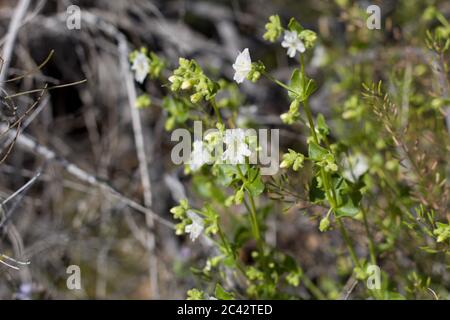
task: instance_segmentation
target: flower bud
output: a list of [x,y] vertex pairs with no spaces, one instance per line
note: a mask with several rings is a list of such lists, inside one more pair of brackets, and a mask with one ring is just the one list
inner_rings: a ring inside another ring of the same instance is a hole
[[293,164],[293,169],[294,171],[298,171],[298,169],[303,167],[303,164],[304,158],[301,154],[301,156],[298,156],[295,160]]
[[328,230],[329,230],[330,224],[330,222],[328,216],[324,218],[320,221],[319,228],[319,230],[322,232],[324,232]]
[[288,168],[290,166],[288,161],[287,160],[283,160],[280,165],[280,168]]
[[290,113],[294,113],[293,114],[298,112],[299,108],[300,101],[297,99],[296,99],[290,104],[289,111]]
[[239,189],[236,193],[235,196],[234,201],[235,199],[235,204],[237,205],[242,203],[244,198],[244,191],[243,189]]
[[196,103],[197,103],[201,100],[203,96],[202,94],[198,92],[199,93],[192,94],[190,97],[191,102],[195,104]]
[[192,86],[192,81],[190,80],[186,80],[182,82],[181,87],[182,90],[187,90],[191,88]]
[[179,219],[183,217],[185,213],[185,209],[181,206],[175,206],[177,207],[173,207],[170,211],[174,216],[174,218]]

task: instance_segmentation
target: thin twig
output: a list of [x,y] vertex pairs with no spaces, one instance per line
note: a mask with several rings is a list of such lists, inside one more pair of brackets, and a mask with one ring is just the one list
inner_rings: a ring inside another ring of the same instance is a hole
[[[148,162],[145,150],[145,144],[142,129],[142,125],[139,111],[136,107],[136,91],[129,65],[128,58],[129,51],[126,39],[124,35],[119,33],[117,40],[119,44],[119,53],[121,68],[124,75],[128,97],[136,148],[138,158],[141,181],[144,193],[144,203],[146,207],[151,208],[152,204],[152,197],[150,176],[148,168]],[[159,298],[158,277],[158,272],[157,268],[158,262],[155,252],[154,222],[152,216],[146,213],[145,218],[148,229],[147,240],[147,245],[149,253],[149,265],[150,289],[152,298]]]
[[4,62],[2,70],[0,72],[0,87],[6,78],[9,67],[11,60],[13,50],[18,31],[24,18],[30,4],[30,0],[20,0],[16,8],[9,25],[8,34],[2,55]]
[[42,172],[38,171],[35,176],[31,179],[24,185],[2,202],[1,205],[3,207],[9,202],[23,192],[33,185],[39,178]]
[[6,255],[2,254],[0,254],[0,263],[12,269],[16,270],[20,270],[20,268],[9,263],[4,261],[5,260],[16,264],[22,266],[28,265],[31,263],[28,261],[25,262],[14,259]]
[[358,282],[353,273],[352,276],[349,278],[344,287],[344,291],[340,296],[340,300],[348,300],[351,293],[352,293]]
[[[69,174],[84,182],[101,189],[105,191],[123,203],[141,213],[151,215],[154,220],[164,226],[175,229],[175,225],[171,222],[161,217],[152,210],[127,197],[108,184],[108,183],[80,168],[66,159],[56,154],[57,153],[33,140],[30,136],[23,133],[18,136],[16,143],[18,146],[51,162],[56,163],[63,167]],[[9,130],[8,135],[16,135],[16,130]],[[0,124],[0,130],[5,130],[7,126]]]

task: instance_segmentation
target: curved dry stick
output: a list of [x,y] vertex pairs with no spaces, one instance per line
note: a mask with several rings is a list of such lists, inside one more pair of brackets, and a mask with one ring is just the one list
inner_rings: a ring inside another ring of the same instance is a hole
[[[17,205],[23,197],[28,190],[36,183],[41,176],[43,169],[44,171],[45,163],[44,166],[40,169],[37,172],[30,180],[21,187],[0,203],[0,209],[2,209],[4,214],[0,223],[0,230],[2,230],[12,215]],[[9,202],[16,198],[18,199],[7,209],[6,206]]]
[[[0,165],[7,159],[11,152],[20,133],[21,122],[18,123],[16,133],[15,135],[12,142],[10,144],[5,155],[0,159]],[[9,128],[8,130],[5,132],[8,132]]]
[[[19,76],[3,81],[2,83],[7,83],[17,81],[22,79],[28,76],[38,72],[40,70],[49,62],[52,57],[54,53],[54,50],[51,50],[49,54],[45,60],[33,70],[28,71],[25,73]],[[0,57],[2,64],[3,67],[3,59]],[[0,69],[1,71],[1,66]]]
[[30,90],[6,96],[5,99],[9,99],[24,95],[32,93],[40,92],[43,90],[50,90],[62,88],[76,85],[86,83],[87,81],[87,79],[83,79],[83,80],[73,82],[55,86],[50,87],[46,87],[37,89]]
[[[45,84],[44,88],[42,89],[40,94],[38,97],[25,112],[25,113],[18,118],[14,123],[12,123],[9,129],[16,127],[19,123],[21,123],[23,119],[27,116],[35,109],[37,105],[41,100],[43,96],[48,85],[49,84]],[[4,134],[3,132],[0,136],[0,137]]]
[[17,127],[16,133],[9,145],[5,154],[0,160],[0,165],[5,162],[8,157],[11,153],[14,147],[16,141],[20,133],[21,126],[22,122],[23,119],[31,113],[31,111],[35,109],[35,108],[42,98],[44,94],[47,84],[46,84],[40,95],[26,111],[22,116],[13,123],[8,123],[8,127],[6,131],[0,133],[0,137],[1,137],[7,133],[7,132],[13,128]]
[[18,265],[25,266],[30,264],[29,260],[25,262],[14,259],[6,255],[2,254],[0,254],[0,263],[6,266],[15,270],[20,270],[20,268],[4,261],[5,260],[12,262]]
[[[12,113],[12,117],[14,117],[16,115],[17,109],[13,99],[7,98],[9,95],[7,91],[2,87],[0,85],[0,92],[2,95],[0,98],[1,99],[5,101],[2,101],[3,106],[1,106],[2,108],[13,109],[9,111],[13,112]],[[11,117],[7,114],[3,114],[7,118]],[[1,109],[0,111],[1,113]]]

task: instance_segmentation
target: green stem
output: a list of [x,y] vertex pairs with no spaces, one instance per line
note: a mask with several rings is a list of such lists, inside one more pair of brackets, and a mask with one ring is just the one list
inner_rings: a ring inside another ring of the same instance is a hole
[[[333,186],[330,186],[329,176],[327,172],[325,172],[323,168],[320,168],[320,173],[323,181],[323,185],[328,199],[332,201],[330,201],[330,205],[334,213],[337,205],[337,199],[334,188]],[[355,266],[361,267],[358,259],[352,242],[343,223],[339,217],[337,220],[339,225],[340,231],[343,237]],[[320,145],[318,137],[316,132],[311,110],[308,103],[308,99],[306,99],[304,103],[304,107],[310,127],[310,130],[316,144]],[[305,78],[304,60],[303,56],[301,56],[301,71]]]
[[341,234],[342,234],[347,247],[350,253],[350,255],[352,259],[355,266],[361,268],[361,266],[358,259],[351,240],[343,223],[340,217],[337,220],[340,230]]
[[304,275],[302,280],[305,286],[317,299],[322,300],[326,300],[326,297],[321,291],[309,278]]
[[231,248],[227,239],[226,239],[224,234],[222,230],[219,225],[218,229],[218,233],[223,245],[224,245],[228,253],[233,256],[234,260],[236,257],[234,252]]
[[[261,235],[257,218],[255,202],[253,197],[250,192],[246,189],[246,192],[248,197],[250,201],[250,207],[248,204],[244,199],[244,203],[250,215],[250,220],[252,227],[254,235],[259,245],[261,245]],[[237,165],[237,170],[240,177],[244,184],[245,184],[247,180],[241,169],[239,165]]]
[[218,232],[219,236],[223,245],[226,249],[229,255],[231,255],[234,261],[236,266],[241,273],[242,273],[245,278],[246,276],[246,275],[245,271],[241,265],[240,264],[234,250],[232,250],[232,249],[222,230],[219,225]]
[[211,104],[213,108],[219,123],[222,124],[223,124],[223,120],[221,115],[219,109],[215,100],[215,98],[212,98],[210,101]]
[[315,143],[319,145],[320,144],[319,141],[317,134],[315,130],[315,126],[311,110],[308,103],[308,99],[306,99],[303,104],[304,104],[304,107],[307,118],[310,128],[311,133],[314,139]]
[[243,202],[246,208],[248,213],[249,213],[249,218],[251,225],[253,236],[254,236],[256,240],[258,236],[258,230],[256,229],[255,222],[252,212],[252,210],[246,199],[245,198]]
[[256,209],[256,208],[253,196],[248,191],[248,196],[250,201],[251,209],[251,213],[254,225],[255,225],[256,240],[259,242],[261,242],[261,235],[257,218]]
[[298,93],[291,89],[289,86],[275,78],[268,73],[264,71],[262,73],[266,78],[283,88],[292,93],[296,95],[298,95]]
[[367,214],[363,206],[361,204],[361,210],[363,218],[365,229],[368,237],[369,247],[370,257],[372,265],[376,265],[377,264],[376,259],[376,252],[374,243],[372,235],[370,231],[367,218]]
[[444,16],[445,15],[443,15],[439,12],[436,13],[436,18],[438,19],[441,24],[448,28],[450,25]]
[[[331,199],[330,204],[334,211],[334,209],[337,204],[336,197],[334,190],[334,188],[330,187],[329,182],[328,176],[326,172],[324,172],[323,168],[320,168],[320,172],[325,191],[329,200]],[[320,145],[320,143],[316,132],[311,110],[308,103],[308,102],[307,98],[304,103],[305,114],[306,114],[309,124],[312,137],[313,136],[314,140],[317,145]],[[331,189],[331,193],[330,195],[330,191]]]

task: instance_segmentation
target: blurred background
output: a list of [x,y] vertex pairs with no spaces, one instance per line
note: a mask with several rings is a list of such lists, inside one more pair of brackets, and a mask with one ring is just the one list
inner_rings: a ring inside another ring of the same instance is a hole
[[[126,73],[123,64],[124,53],[144,46],[167,59],[170,69],[174,69],[180,56],[196,59],[209,74],[232,79],[232,64],[238,52],[248,47],[254,60],[262,60],[270,72],[281,80],[288,81],[292,70],[285,49],[263,40],[264,26],[271,14],[280,14],[285,24],[291,16],[318,33],[319,45],[310,58],[308,73],[318,81],[319,89],[310,102],[314,111],[323,113],[339,133],[346,134],[346,124],[335,117],[343,112],[343,104],[353,93],[361,91],[360,80],[369,73],[369,79],[386,78],[384,73],[400,67],[410,49],[423,44],[416,42],[416,35],[426,30],[419,20],[426,6],[434,3],[447,18],[450,13],[450,1],[319,1],[257,0],[202,1],[98,0],[72,1],[58,0],[12,1],[0,0],[0,41],[4,59],[14,10],[28,2],[24,16],[20,21],[5,76],[7,80],[33,70],[23,79],[2,84],[2,124],[7,125],[7,95],[84,80],[88,82],[57,89],[20,95],[14,99],[18,116],[24,115],[31,103],[38,102],[22,123],[22,133],[10,151],[11,131],[0,138],[0,150],[9,156],[0,165],[0,200],[4,200],[31,180],[29,188],[3,206],[0,228],[0,253],[21,261],[31,261],[31,265],[15,270],[0,264],[0,298],[48,299],[107,298],[129,299],[184,298],[187,290],[199,284],[189,268],[193,265],[202,267],[209,248],[200,242],[193,243],[183,237],[177,237],[172,229],[157,221],[149,224],[145,208],[149,203],[153,212],[167,220],[172,221],[169,211],[184,194],[191,198],[190,178],[170,161],[170,133],[163,129],[166,115],[159,105],[162,92],[160,84],[148,80],[142,85],[135,83],[137,93],[147,92],[152,95],[153,106],[140,112],[144,145],[152,188],[151,199],[146,199],[140,177],[140,161],[136,150]],[[338,280],[342,241],[334,231],[324,234],[317,232],[317,221],[295,211],[275,217],[271,235],[278,247],[299,259],[311,278],[317,280],[321,274]],[[284,127],[278,116],[288,109],[289,103],[284,93],[265,80],[257,84],[246,83],[241,87],[242,99],[241,119],[273,128],[281,128],[281,145],[305,150],[303,127]],[[367,16],[365,10],[370,3],[381,6],[383,30],[368,30],[365,25]],[[68,290],[66,268],[71,265],[80,265],[82,290]],[[81,10],[81,28],[72,30],[67,27],[67,7],[77,5]],[[39,68],[53,50],[52,59]],[[361,231],[355,225],[352,230],[356,234]],[[155,236],[149,240],[149,232]]]

